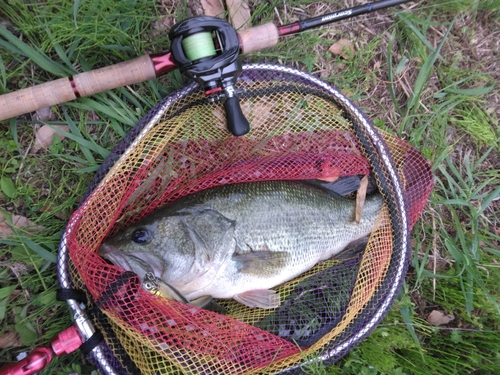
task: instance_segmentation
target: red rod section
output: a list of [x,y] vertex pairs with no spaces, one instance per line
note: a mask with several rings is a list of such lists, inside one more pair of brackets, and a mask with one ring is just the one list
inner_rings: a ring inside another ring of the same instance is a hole
[[174,61],[171,52],[163,54],[151,55],[151,60],[152,60],[155,71],[157,77],[161,75],[171,71],[177,68],[177,67]]
[[0,375],[32,375],[42,370],[48,366],[54,355],[68,354],[78,349],[82,343],[82,339],[75,326],[71,326],[57,335],[51,342],[51,348],[41,347],[33,349],[27,357],[18,362],[0,368]]
[[278,32],[279,36],[283,36],[297,33],[301,31],[300,26],[298,22],[295,23],[286,25],[285,25],[278,27]]

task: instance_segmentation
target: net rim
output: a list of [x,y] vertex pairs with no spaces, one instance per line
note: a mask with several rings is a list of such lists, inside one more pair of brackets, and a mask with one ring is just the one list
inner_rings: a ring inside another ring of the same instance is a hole
[[[395,202],[402,212],[403,226],[409,228],[408,217],[403,190],[395,167],[385,142],[367,117],[352,102],[333,86],[310,74],[297,69],[284,66],[269,64],[244,64],[243,71],[261,70],[288,74],[298,77],[323,89],[335,98],[343,108],[348,108],[367,135],[379,154],[383,167],[389,171],[390,182],[395,191]],[[363,328],[338,345],[319,356],[322,361],[336,357],[350,347],[357,344],[371,332],[385,315],[396,297],[405,275],[409,259],[409,252],[408,239],[409,229],[402,237],[403,241],[402,247],[407,251],[401,251],[401,255],[398,260],[397,273],[394,281],[386,292],[386,296],[378,309],[375,310]],[[155,114],[147,120],[133,140],[121,155],[114,155],[116,160],[110,160],[110,168],[126,156],[151,128],[162,114],[175,102],[189,95],[199,88],[198,84],[190,83],[168,95],[148,112]],[[70,220],[62,236],[58,253],[57,271],[60,287],[64,289],[71,289],[73,285],[69,271],[69,253],[67,241],[76,220]],[[81,334],[84,341],[88,340],[96,330],[93,323],[86,313],[84,307],[78,301],[70,299],[67,302],[74,315],[74,322]],[[99,366],[108,375],[120,374],[113,367],[104,353],[110,350],[104,340],[88,354]],[[309,363],[314,360],[306,360],[279,373],[283,374],[293,372],[300,367]],[[91,192],[87,191],[82,204],[84,207]]]

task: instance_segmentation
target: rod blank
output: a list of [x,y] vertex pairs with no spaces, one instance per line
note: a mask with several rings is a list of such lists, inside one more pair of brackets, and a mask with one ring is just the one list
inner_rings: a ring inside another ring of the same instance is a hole
[[408,2],[413,0],[382,0],[370,3],[338,11],[333,13],[327,14],[296,22],[292,24],[285,25],[278,28],[280,36],[295,34],[307,30],[329,24],[371,12]]

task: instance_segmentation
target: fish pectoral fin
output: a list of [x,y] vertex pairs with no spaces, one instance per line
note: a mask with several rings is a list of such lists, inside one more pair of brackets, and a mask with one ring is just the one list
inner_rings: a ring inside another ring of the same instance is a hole
[[264,275],[273,274],[277,271],[285,267],[290,255],[287,251],[270,251],[266,249],[266,250],[241,253],[234,253],[231,259],[237,263],[238,269],[241,273],[259,275]]
[[227,314],[227,310],[222,306],[215,302],[211,296],[203,296],[196,299],[190,301],[190,304],[197,307],[225,315]]
[[255,307],[267,309],[275,308],[280,306],[280,298],[279,294],[275,291],[270,289],[259,289],[245,292],[233,296],[233,299],[249,307],[255,308]]

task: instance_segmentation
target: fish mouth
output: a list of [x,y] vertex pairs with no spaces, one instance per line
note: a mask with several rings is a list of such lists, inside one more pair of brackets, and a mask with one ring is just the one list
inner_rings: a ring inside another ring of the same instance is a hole
[[128,271],[134,272],[139,277],[142,282],[146,273],[150,272],[157,277],[161,279],[162,269],[157,267],[157,259],[148,258],[146,253],[139,254],[139,256],[133,255],[129,253],[125,253],[115,246],[103,243],[98,250],[98,255],[109,261],[116,266],[120,267]]
[[115,247],[105,243],[102,243],[98,250],[98,255],[103,256],[107,255],[105,254],[115,253],[119,250]]
[[113,264],[129,270],[132,268],[126,258],[120,250],[114,246],[104,243],[99,247],[97,254],[113,263]]

